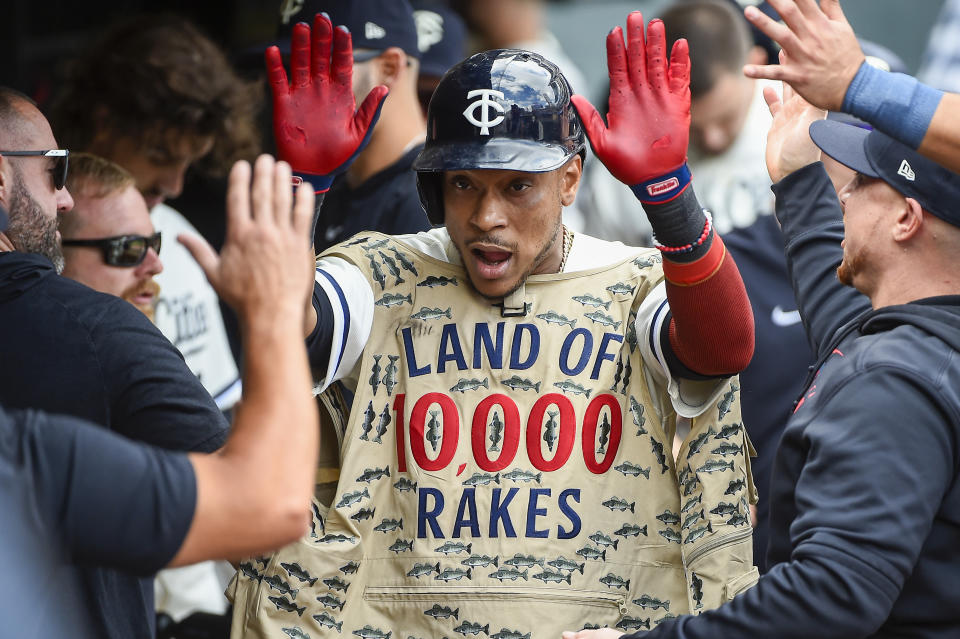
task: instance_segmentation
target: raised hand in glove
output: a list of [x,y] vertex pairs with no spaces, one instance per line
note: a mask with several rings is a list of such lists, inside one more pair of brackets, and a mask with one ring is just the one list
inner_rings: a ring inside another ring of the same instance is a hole
[[678,196],[689,184],[690,176],[686,166],[690,119],[689,54],[686,40],[677,40],[667,61],[663,22],[659,20],[650,21],[645,39],[642,13],[635,11],[627,17],[627,42],[625,46],[622,28],[618,25],[607,35],[606,44],[610,84],[608,126],[588,100],[580,95],[573,96],[572,100],[582,120],[594,152],[614,176],[632,188],[641,202],[654,203],[668,201]]
[[292,80],[289,84],[278,47],[267,48],[265,58],[273,102],[274,132],[279,158],[288,162],[298,174],[304,175],[318,192],[326,191],[336,175],[345,171],[367,142],[388,91],[384,86],[374,87],[357,110],[352,89],[352,38],[344,27],[333,28],[329,18],[322,14],[316,14],[312,31],[306,23],[295,24],[292,32],[290,61]]

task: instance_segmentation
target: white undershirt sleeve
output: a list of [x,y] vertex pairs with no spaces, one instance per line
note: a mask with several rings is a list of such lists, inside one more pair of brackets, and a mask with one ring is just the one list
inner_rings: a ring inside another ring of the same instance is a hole
[[341,258],[329,257],[317,261],[315,281],[327,296],[333,311],[334,328],[329,361],[325,378],[317,382],[316,391],[322,391],[330,384],[345,377],[352,371],[359,361],[372,327],[374,308],[374,293],[368,281],[357,267]]

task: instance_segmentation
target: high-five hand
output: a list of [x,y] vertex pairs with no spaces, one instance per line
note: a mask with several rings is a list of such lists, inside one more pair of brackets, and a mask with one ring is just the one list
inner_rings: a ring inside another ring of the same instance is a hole
[[291,171],[286,162],[275,162],[270,155],[261,155],[254,164],[251,189],[251,166],[245,161],[236,163],[230,173],[227,197],[227,238],[219,255],[201,237],[184,235],[178,238],[193,255],[219,296],[236,309],[245,323],[258,319],[275,323],[280,318],[289,318],[300,326],[303,311],[312,288],[314,269],[309,233],[315,194],[305,185],[301,185],[294,194],[291,185]]
[[329,18],[321,14],[316,14],[312,30],[304,23],[295,24],[292,35],[290,62],[292,82],[288,83],[279,49],[275,46],[267,49],[265,57],[273,101],[274,131],[279,158],[288,162],[296,172],[320,177],[311,180],[317,191],[326,191],[335,175],[344,171],[366,144],[387,93],[385,86],[374,87],[356,111],[352,83],[352,38],[344,27],[333,28]]
[[[659,182],[681,169],[685,170],[690,125],[689,56],[687,42],[682,39],[675,42],[668,62],[663,23],[659,20],[651,20],[644,38],[644,24],[642,14],[637,10],[628,16],[626,45],[621,27],[617,26],[607,35],[606,44],[610,84],[608,126],[589,101],[581,95],[573,95],[573,102],[583,122],[594,153],[619,180],[630,186],[643,185],[653,180]],[[656,201],[664,185],[651,184],[645,191],[650,201]]]
[[[764,98],[773,117],[767,138],[766,151],[766,164],[772,182],[778,182],[790,174],[820,159],[821,153],[810,137],[809,128],[813,121],[824,119],[826,112],[813,106],[806,101],[788,85],[784,83],[782,100],[773,87],[765,87],[763,93]],[[786,57],[781,52],[781,61]]]
[[744,14],[751,23],[781,45],[788,58],[779,65],[746,65],[743,73],[752,78],[764,78],[783,81],[790,84],[803,98],[817,107],[830,110],[840,110],[847,90],[865,58],[851,26],[844,16],[838,0],[823,0],[818,7],[816,0],[769,0],[769,4],[781,15],[784,24],[776,22],[754,7],[748,7]]

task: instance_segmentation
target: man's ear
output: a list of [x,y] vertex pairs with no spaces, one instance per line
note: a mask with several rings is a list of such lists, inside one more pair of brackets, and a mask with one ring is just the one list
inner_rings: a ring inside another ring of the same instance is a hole
[[392,89],[399,78],[403,76],[408,66],[407,54],[400,47],[388,47],[381,55],[374,59],[377,76],[375,84],[382,84]]
[[909,241],[917,235],[921,229],[924,223],[924,212],[920,204],[914,199],[908,197],[903,199],[903,205],[896,217],[891,231],[893,240],[899,242]]
[[560,198],[562,206],[569,206],[574,202],[582,174],[582,156],[577,154],[561,168]]

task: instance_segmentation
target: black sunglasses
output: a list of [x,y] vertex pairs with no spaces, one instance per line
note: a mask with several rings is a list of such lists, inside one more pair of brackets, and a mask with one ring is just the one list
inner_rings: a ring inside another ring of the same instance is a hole
[[141,264],[147,255],[148,249],[152,248],[159,255],[161,247],[161,232],[156,232],[152,236],[128,235],[97,239],[62,239],[62,246],[91,246],[100,248],[103,252],[105,262],[109,265],[121,267],[132,267]]
[[54,159],[54,165],[51,171],[56,191],[65,187],[68,171],[69,150],[63,149],[52,149],[50,150],[24,151],[0,151],[0,156],[23,157],[49,157]]

